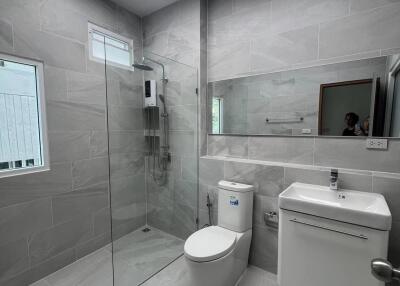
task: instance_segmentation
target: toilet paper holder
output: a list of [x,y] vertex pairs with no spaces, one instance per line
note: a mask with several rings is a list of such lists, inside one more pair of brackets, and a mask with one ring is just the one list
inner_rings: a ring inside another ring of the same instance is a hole
[[267,226],[274,227],[278,227],[279,220],[279,216],[277,212],[275,211],[266,211],[268,212],[264,212],[264,221]]

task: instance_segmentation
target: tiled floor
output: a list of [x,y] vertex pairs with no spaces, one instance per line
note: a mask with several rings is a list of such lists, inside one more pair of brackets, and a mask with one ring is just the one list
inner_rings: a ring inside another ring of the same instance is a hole
[[[192,285],[192,284],[187,275],[188,272],[185,264],[184,257],[182,256],[160,272],[147,281],[141,286],[188,286]],[[236,286],[278,286],[276,282],[276,275],[269,273],[259,268],[250,265],[240,279]]]
[[[115,254],[114,258],[115,286],[133,286],[138,285],[172,261],[173,262],[141,285],[146,286],[188,286],[192,284],[187,275],[187,271],[183,256],[179,256],[183,253],[183,241],[179,239],[153,228],[151,232],[145,233],[139,230],[125,236],[114,243],[114,248]],[[32,286],[112,286],[112,263],[111,246],[107,246],[54,273],[31,285]],[[236,286],[277,286],[276,281],[276,276],[258,268],[250,265]]]
[[[156,229],[152,228],[150,232],[145,233],[140,230],[131,233],[114,242],[114,259],[115,285],[122,286],[130,286],[140,284],[163,267],[178,257],[183,253],[183,249],[184,241]],[[32,286],[112,286],[112,259],[111,246],[109,245],[75,262],[31,285]]]

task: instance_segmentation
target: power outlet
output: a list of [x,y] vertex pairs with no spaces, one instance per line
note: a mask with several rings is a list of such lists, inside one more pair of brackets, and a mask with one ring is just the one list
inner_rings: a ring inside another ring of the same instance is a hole
[[388,148],[388,140],[386,139],[382,139],[368,138],[366,142],[366,148],[368,149],[372,149],[387,150]]

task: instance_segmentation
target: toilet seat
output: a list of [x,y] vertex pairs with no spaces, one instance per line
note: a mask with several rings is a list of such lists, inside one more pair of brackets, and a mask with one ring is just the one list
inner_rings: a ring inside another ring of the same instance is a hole
[[197,262],[206,262],[218,259],[224,256],[232,250],[236,244],[237,234],[234,232],[224,228],[216,226],[212,226],[200,230],[191,235],[186,241],[184,247],[184,252],[186,257],[191,260]]

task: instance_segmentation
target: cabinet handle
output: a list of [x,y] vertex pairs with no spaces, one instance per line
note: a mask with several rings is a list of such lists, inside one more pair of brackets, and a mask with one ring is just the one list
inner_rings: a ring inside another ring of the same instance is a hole
[[362,234],[353,234],[351,233],[338,230],[329,228],[324,226],[317,225],[305,222],[300,221],[296,219],[290,219],[290,221],[296,223],[308,226],[325,230],[333,232],[338,233],[349,236],[365,240],[369,239],[368,238],[368,237]]

